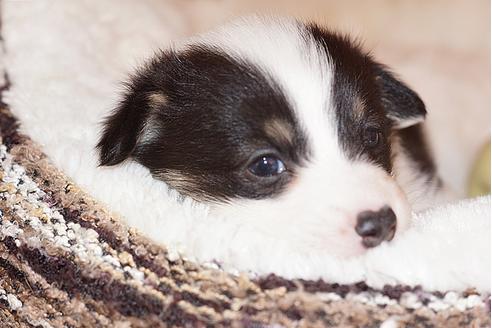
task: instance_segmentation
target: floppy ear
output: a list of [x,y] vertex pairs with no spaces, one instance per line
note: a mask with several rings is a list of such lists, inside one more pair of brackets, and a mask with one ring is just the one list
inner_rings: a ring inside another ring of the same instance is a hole
[[419,123],[424,120],[427,113],[423,102],[416,92],[412,90],[404,83],[396,78],[388,69],[381,65],[379,65],[377,71],[377,76],[376,81],[380,89],[383,105],[386,111],[387,118],[390,118],[393,123],[393,128],[398,129],[402,129]]
[[131,87],[129,87],[127,92],[117,108],[106,118],[103,124],[104,128],[102,134],[96,147],[99,152],[99,166],[109,166],[119,164],[131,155],[136,145],[138,137],[141,132],[142,128],[148,109],[148,103],[145,92],[140,92]]

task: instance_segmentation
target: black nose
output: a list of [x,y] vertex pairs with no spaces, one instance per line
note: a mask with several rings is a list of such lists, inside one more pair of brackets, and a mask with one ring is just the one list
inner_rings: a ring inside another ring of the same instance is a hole
[[392,239],[395,233],[396,227],[396,216],[391,207],[385,206],[378,211],[365,211],[360,213],[357,217],[357,223],[355,229],[358,235],[362,236],[362,243],[366,248],[378,246],[382,241],[386,240],[388,241]]

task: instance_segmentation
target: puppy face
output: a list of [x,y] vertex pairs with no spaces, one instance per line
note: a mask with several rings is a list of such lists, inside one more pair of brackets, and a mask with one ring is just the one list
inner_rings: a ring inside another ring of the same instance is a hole
[[153,175],[181,193],[198,201],[210,204],[211,214],[238,221],[239,225],[252,231],[252,240],[259,243],[264,234],[293,243],[304,250],[316,249],[339,255],[352,255],[390,239],[407,225],[410,212],[405,196],[392,177],[392,148],[399,129],[420,121],[425,116],[425,108],[418,96],[346,37],[289,19],[269,19],[253,17],[236,22],[210,33],[190,40],[176,49],[164,51],[150,61],[132,77],[121,103],[107,120],[98,146],[102,165],[114,165],[130,158],[149,168]]

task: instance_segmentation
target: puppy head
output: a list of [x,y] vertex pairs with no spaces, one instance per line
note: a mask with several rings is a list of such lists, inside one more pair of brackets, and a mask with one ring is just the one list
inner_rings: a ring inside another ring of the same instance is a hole
[[115,165],[130,158],[149,168],[153,175],[181,193],[198,201],[209,203],[213,213],[239,222],[261,235],[269,234],[288,241],[306,250],[317,249],[340,255],[352,255],[390,239],[407,225],[411,213],[405,196],[392,177],[392,143],[398,130],[421,121],[425,115],[424,105],[418,96],[346,37],[289,19],[252,17],[238,21],[212,32],[190,40],[176,49],[164,51],[153,58],[131,78],[121,103],[107,119],[98,145],[101,165]]

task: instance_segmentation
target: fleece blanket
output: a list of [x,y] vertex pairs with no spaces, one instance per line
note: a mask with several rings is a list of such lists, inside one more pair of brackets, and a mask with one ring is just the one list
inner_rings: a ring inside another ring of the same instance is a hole
[[[252,262],[246,257],[223,258],[218,264],[209,254],[200,254],[200,243],[214,242],[181,225],[201,214],[200,209],[176,201],[163,185],[154,181],[141,167],[132,164],[112,170],[97,170],[93,149],[98,121],[115,100],[116,81],[123,79],[134,59],[144,56],[173,37],[187,34],[173,5],[155,7],[151,1],[144,5],[85,2],[50,3],[41,1],[24,4],[8,2],[2,8],[5,55],[1,56],[6,75],[2,82],[0,170],[1,224],[0,228],[2,284],[0,288],[1,319],[11,325],[72,326],[122,325],[145,326],[260,326],[268,324],[311,327],[332,325],[369,326],[381,324],[427,326],[490,325],[490,197],[452,205],[416,215],[411,231],[391,246],[380,247],[366,257],[351,261],[341,261],[327,257],[314,257],[308,262],[281,254],[270,254]],[[196,243],[182,245],[184,232]],[[136,229],[157,232],[143,235]],[[159,31],[158,36],[148,31]]]

